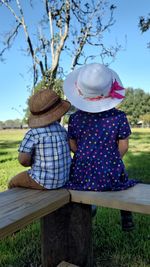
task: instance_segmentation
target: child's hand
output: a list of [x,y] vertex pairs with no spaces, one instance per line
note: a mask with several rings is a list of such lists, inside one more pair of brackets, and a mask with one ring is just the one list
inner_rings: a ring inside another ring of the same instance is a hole
[[32,162],[32,158],[30,153],[28,153],[20,152],[18,156],[19,163],[25,167],[31,166]]
[[75,139],[69,139],[69,143],[71,151],[75,153],[77,149],[77,144]]

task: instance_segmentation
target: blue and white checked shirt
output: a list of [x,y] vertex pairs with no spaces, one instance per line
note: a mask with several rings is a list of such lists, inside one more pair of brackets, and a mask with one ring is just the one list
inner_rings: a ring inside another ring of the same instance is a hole
[[67,136],[67,132],[57,121],[47,126],[40,128],[33,128],[28,131],[25,135],[23,140],[19,148],[19,152],[31,153],[33,160],[32,167],[28,171],[29,175],[39,184],[43,186],[48,189],[53,189],[58,188],[63,186],[69,178],[69,174],[71,161],[70,151]]

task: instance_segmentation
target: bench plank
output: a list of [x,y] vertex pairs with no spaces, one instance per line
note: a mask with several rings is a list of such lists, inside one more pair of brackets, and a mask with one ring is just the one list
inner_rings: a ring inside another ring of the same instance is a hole
[[150,214],[150,184],[137,184],[137,185],[127,190],[120,191],[114,192],[104,192],[80,191],[60,189],[56,190],[36,190],[20,188],[16,188],[9,190],[0,193],[0,239],[20,229],[38,219],[58,209],[66,204],[70,202],[70,194],[72,202],[87,204],[94,204],[100,206],[111,208],[126,210],[148,214]]
[[54,211],[68,203],[69,203],[70,199],[70,195],[68,191],[64,189],[52,190],[36,190],[21,188],[17,188],[0,193],[0,239],[22,228],[36,220]]
[[71,195],[71,201],[73,202],[87,204],[94,204],[98,206],[101,206],[111,208],[126,210],[147,214],[150,214],[150,184],[142,184],[140,183],[133,187],[126,190],[114,192],[102,192],[82,191],[69,190],[69,191]]
[[[6,204],[7,206],[9,202],[9,204],[13,201],[14,204],[16,200],[17,202],[19,198],[19,201],[23,196],[23,192],[25,192],[19,189],[21,188],[17,189],[19,188],[13,188],[15,189],[4,191],[5,192],[0,192],[0,198],[1,202],[0,203],[0,207],[5,206],[6,209]],[[28,195],[28,197],[33,195],[33,191],[28,190],[27,197]],[[25,188],[24,190],[26,190]],[[17,196],[16,194],[17,192]],[[2,193],[2,197],[1,195]]]

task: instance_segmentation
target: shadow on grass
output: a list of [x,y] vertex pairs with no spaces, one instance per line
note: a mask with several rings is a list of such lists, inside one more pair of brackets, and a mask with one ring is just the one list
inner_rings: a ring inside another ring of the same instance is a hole
[[4,156],[8,154],[8,152],[0,151],[0,156]]
[[[0,160],[0,163],[4,163],[9,161],[16,160],[19,158],[17,157],[10,157],[8,158],[7,158]],[[9,154],[8,152],[7,154]]]
[[4,163],[8,161],[16,160],[17,159],[17,155],[15,155],[16,152],[20,142],[18,141],[2,141],[4,142],[0,142],[0,163]]
[[1,143],[0,141],[0,145],[1,149],[9,149],[16,148],[20,143],[20,141],[2,141]]
[[133,132],[135,133],[131,135],[130,138],[131,139],[136,140],[139,139],[137,140],[141,139],[141,137],[145,138],[145,133]]
[[131,133],[130,140],[143,140],[144,144],[146,141],[146,143],[150,143],[150,134],[147,132],[148,133],[144,132],[134,132],[132,135]]
[[150,183],[150,175],[149,177],[150,169],[150,152],[148,152],[144,151],[146,152],[141,152],[137,154],[130,152],[128,152],[128,154],[125,160],[125,165],[130,178],[136,179],[146,183]]

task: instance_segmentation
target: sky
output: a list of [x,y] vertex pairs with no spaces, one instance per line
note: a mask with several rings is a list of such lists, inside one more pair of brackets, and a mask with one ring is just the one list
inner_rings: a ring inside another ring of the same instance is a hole
[[[119,74],[121,80],[124,86],[125,87],[142,88],[145,92],[150,93],[150,49],[147,48],[147,43],[150,42],[150,30],[142,34],[139,29],[138,25],[140,16],[145,16],[147,17],[150,12],[150,0],[115,0],[111,2],[116,4],[117,8],[115,10],[114,17],[116,21],[110,32],[106,36],[107,43],[111,45],[113,39],[115,40],[123,46],[123,48],[118,54],[114,62],[111,63],[110,67]],[[13,120],[18,118],[22,119],[24,115],[23,111],[27,105],[27,100],[31,92],[30,90],[32,83],[32,79],[31,72],[29,71],[31,64],[31,59],[25,56],[21,50],[23,46],[23,36],[20,35],[12,48],[5,53],[5,63],[0,62],[0,121],[5,121],[11,119]],[[10,24],[10,19],[9,12],[5,9],[1,10],[0,6],[0,25],[7,29]],[[0,28],[0,32],[2,32],[1,26]],[[28,19],[30,18],[28,13]],[[0,48],[2,47],[0,43]]]

